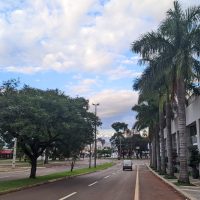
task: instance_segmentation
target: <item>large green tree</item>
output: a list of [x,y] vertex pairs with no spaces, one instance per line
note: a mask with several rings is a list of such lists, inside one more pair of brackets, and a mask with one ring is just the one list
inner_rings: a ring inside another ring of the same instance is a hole
[[37,162],[38,157],[42,155],[43,151],[49,147],[53,147],[56,143],[59,146],[63,146],[63,151],[67,148],[69,154],[79,151],[86,144],[90,141],[93,135],[94,114],[88,112],[88,102],[83,98],[76,98],[74,99],[67,96],[62,92],[58,90],[42,90],[25,86],[19,89],[13,80],[8,82],[4,83],[1,89],[0,98],[0,107],[1,111],[0,116],[0,121],[1,135],[5,138],[9,136],[18,138],[18,144],[28,157],[31,163],[31,169],[30,178],[35,178],[36,174]]

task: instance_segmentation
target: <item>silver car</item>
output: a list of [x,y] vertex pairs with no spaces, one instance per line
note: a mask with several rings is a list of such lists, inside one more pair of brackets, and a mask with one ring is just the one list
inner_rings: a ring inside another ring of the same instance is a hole
[[123,171],[127,169],[132,170],[130,171],[134,170],[132,168],[132,160],[124,160],[123,163]]

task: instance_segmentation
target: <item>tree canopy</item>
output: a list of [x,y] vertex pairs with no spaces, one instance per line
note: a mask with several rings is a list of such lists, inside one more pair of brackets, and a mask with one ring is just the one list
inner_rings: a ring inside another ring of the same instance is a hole
[[1,136],[8,140],[8,138],[13,139],[15,136],[18,140],[18,144],[30,160],[32,167],[30,177],[34,178],[36,174],[37,158],[42,155],[45,149],[52,146],[57,145],[64,155],[70,155],[78,152],[87,144],[91,143],[93,140],[93,132],[95,120],[100,124],[99,119],[96,119],[95,114],[88,112],[89,104],[88,100],[81,97],[73,98],[65,95],[62,91],[57,90],[43,90],[30,87],[26,85],[20,88],[17,82],[12,80],[4,83],[1,88],[0,95],[0,120]]

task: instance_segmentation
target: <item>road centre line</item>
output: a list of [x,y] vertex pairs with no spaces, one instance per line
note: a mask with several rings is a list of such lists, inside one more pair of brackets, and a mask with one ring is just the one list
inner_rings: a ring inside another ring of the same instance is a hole
[[59,199],[60,200],[64,200],[76,194],[78,192],[74,192],[66,196]]
[[134,200],[139,200],[139,168],[137,165],[137,173],[136,178],[135,191]]
[[109,175],[105,177],[103,178],[106,179],[110,177],[110,175]]
[[98,183],[98,181],[96,181],[88,185],[89,187],[94,185]]

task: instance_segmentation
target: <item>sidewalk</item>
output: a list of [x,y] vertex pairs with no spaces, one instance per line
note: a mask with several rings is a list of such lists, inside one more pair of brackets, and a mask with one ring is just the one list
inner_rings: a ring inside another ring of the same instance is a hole
[[[200,179],[194,179],[190,177],[190,183],[194,185],[195,186],[179,186],[174,183],[177,183],[177,179],[167,179],[163,177],[165,176],[161,175],[160,175],[149,167],[150,166],[147,166],[151,172],[160,178],[166,183],[168,184],[175,189],[180,193],[186,197],[187,199],[185,200],[200,200]],[[178,177],[178,174],[176,174],[176,177]]]

